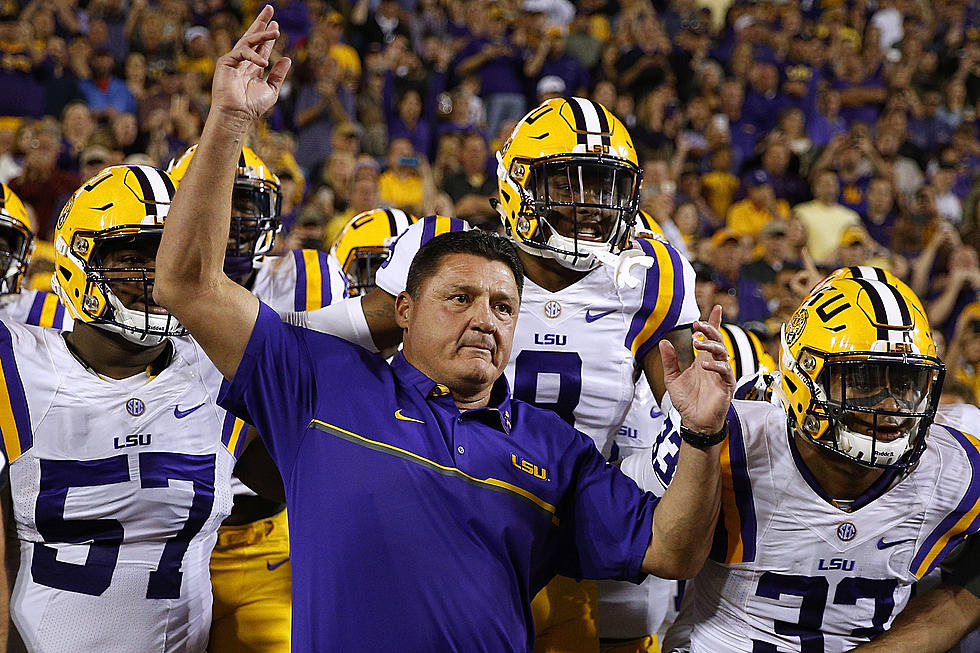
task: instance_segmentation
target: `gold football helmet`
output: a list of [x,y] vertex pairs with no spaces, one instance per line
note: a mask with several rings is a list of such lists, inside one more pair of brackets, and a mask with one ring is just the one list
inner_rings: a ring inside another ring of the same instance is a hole
[[737,380],[749,375],[753,375],[759,372],[768,373],[774,372],[776,368],[775,361],[766,351],[759,337],[754,333],[734,324],[726,323],[721,325],[721,330],[724,343],[728,352],[730,364]]
[[68,201],[57,222],[55,236],[55,270],[52,276],[52,287],[73,318],[119,334],[132,342],[147,346],[158,344],[168,336],[178,336],[186,333],[175,317],[152,301],[153,267],[147,264],[156,254],[164,224],[176,188],[167,173],[149,166],[127,165],[107,167],[79,188]]
[[500,205],[508,235],[524,250],[534,255],[551,257],[570,269],[585,271],[600,265],[596,254],[603,252],[619,253],[626,246],[637,212],[642,175],[632,141],[624,125],[602,105],[587,99],[573,97],[549,99],[523,117],[496,156]]
[[389,247],[417,218],[398,209],[383,209],[379,208],[361,213],[353,217],[341,232],[333,246],[332,252],[341,264],[349,280],[349,295],[356,296],[365,293],[375,286],[375,274],[389,254]]
[[[280,216],[281,206],[281,188],[279,179],[253,150],[246,146],[242,150],[237,169],[233,194],[231,224],[224,265],[225,273],[234,280],[247,276],[263,256],[272,250],[276,235],[281,228]],[[198,145],[193,145],[183,155],[170,163],[167,171],[178,185],[186,172]]]
[[23,279],[35,247],[35,236],[29,225],[30,221],[25,206],[17,195],[5,184],[0,184],[0,296],[20,293]]
[[937,355],[929,324],[920,302],[906,285],[892,275],[870,278],[855,275],[855,271],[837,271],[816,287],[781,330],[781,389],[790,417],[791,427],[817,444],[861,464],[874,467],[907,469],[914,465],[924,449],[926,433],[934,418],[946,370]]

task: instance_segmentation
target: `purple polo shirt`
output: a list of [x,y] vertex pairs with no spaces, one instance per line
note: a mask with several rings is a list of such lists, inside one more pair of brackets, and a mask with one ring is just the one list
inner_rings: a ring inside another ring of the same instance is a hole
[[218,403],[258,428],[284,479],[288,504],[293,585],[293,648],[302,651],[404,650],[413,651],[529,651],[534,647],[530,600],[556,573],[577,577],[639,580],[656,500],[603,460],[590,439],[567,425],[553,413],[510,398],[505,380],[497,381],[489,407],[460,413],[445,387],[432,381],[398,355],[392,364],[339,338],[283,324],[272,309],[263,304],[234,381],[225,383]]

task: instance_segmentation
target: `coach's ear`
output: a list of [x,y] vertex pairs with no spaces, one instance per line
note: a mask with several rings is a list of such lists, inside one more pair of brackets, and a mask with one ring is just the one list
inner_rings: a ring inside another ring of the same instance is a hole
[[395,317],[397,325],[403,330],[407,329],[409,324],[412,310],[414,306],[414,302],[409,292],[401,291],[395,299]]

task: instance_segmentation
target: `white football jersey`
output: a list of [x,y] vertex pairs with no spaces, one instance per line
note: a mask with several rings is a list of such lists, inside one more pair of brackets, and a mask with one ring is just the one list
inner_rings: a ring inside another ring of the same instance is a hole
[[[639,362],[672,329],[692,324],[700,315],[694,296],[694,272],[689,262],[670,245],[658,239],[636,239],[634,244],[656,260],[651,269],[633,273],[643,277],[637,288],[617,288],[612,267],[602,265],[566,288],[552,294],[525,277],[511,357],[505,372],[514,397],[557,413],[572,426],[591,437],[606,459],[619,458],[617,437],[628,451],[653,431],[638,432],[649,425],[645,420],[621,433],[624,418],[636,398],[643,404],[642,410],[649,411],[655,403]],[[605,638],[635,638],[656,632],[663,619],[672,585],[660,579],[651,579],[638,586],[625,582],[599,581],[599,634]],[[411,261],[420,247],[437,235],[470,228],[465,222],[453,218],[430,216],[417,221],[395,241],[390,256],[375,275],[378,286],[394,296],[404,289]]]
[[[788,436],[786,411],[774,402],[735,400],[729,414],[730,434],[722,449],[722,510],[710,557],[685,596],[684,607],[667,640],[676,646],[675,629],[689,629],[691,652],[741,651],[746,653],[800,651],[834,653],[848,650],[886,630],[908,601],[911,586],[937,565],[962,539],[980,527],[980,440],[951,427],[932,425],[928,435],[928,445],[915,469],[899,480],[889,471],[847,512],[833,506],[801,460]],[[642,486],[655,490],[669,481],[676,459],[677,442],[675,434],[659,444],[654,466],[623,466]]]
[[980,408],[971,404],[941,404],[938,408],[935,420],[936,423],[952,426],[960,430],[972,433],[980,431]]
[[70,352],[60,331],[0,322],[0,369],[6,392],[0,403],[0,429],[4,456],[8,464],[17,535],[20,542],[20,566],[11,601],[11,615],[30,651],[204,651],[211,621],[209,562],[218,527],[231,510],[230,476],[245,433],[221,429],[226,412],[215,404],[221,376],[191,339],[173,339],[173,361],[154,378],[143,374],[117,381],[94,374]]
[[329,305],[346,297],[348,279],[334,256],[318,250],[305,249],[286,252],[283,256],[263,258],[256,270],[256,276],[250,291],[262,301],[280,313],[313,310]]
[[0,320],[62,330],[71,330],[74,324],[72,319],[54,293],[37,290],[25,290],[20,293],[0,297]]

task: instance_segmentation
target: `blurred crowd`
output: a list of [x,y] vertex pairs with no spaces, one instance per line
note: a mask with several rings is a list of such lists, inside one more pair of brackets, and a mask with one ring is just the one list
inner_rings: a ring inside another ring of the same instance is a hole
[[[547,97],[582,95],[604,104],[630,128],[644,173],[642,207],[696,265],[700,306],[723,303],[727,317],[775,343],[779,326],[796,306],[805,275],[843,265],[877,264],[909,282],[922,299],[951,371],[974,403],[980,393],[980,185],[974,175],[980,160],[977,114],[980,97],[980,4],[971,1],[881,0],[583,0],[574,4],[565,0],[278,0],[273,2],[284,36],[272,57],[289,56],[295,62],[275,111],[252,137],[251,145],[283,181],[284,247],[328,248],[351,216],[378,206],[398,207],[416,215],[451,214],[493,229],[500,223],[488,200],[497,190],[495,154],[520,116]],[[259,4],[253,0],[1,0],[0,22],[0,177],[29,205],[39,237],[50,240],[56,217],[71,191],[107,164],[141,162],[163,167],[197,141],[209,104],[210,79],[217,54],[227,51]]]

